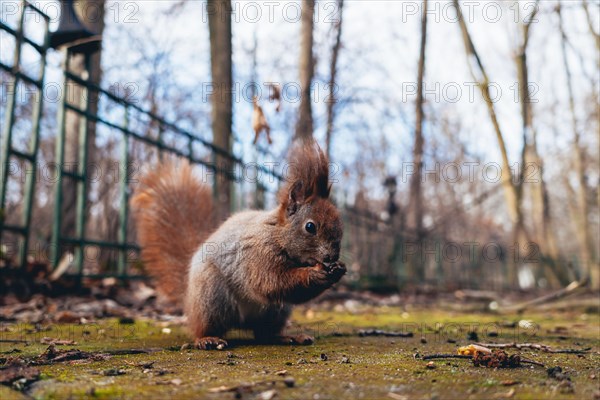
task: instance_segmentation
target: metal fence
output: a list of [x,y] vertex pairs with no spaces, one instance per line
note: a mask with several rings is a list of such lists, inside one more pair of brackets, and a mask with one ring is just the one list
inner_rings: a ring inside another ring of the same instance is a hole
[[[22,243],[18,246],[20,263],[24,265],[29,244],[31,221],[31,212],[34,195],[36,163],[39,144],[40,123],[42,115],[43,101],[43,91],[46,67],[46,54],[48,50],[50,18],[40,10],[28,2],[23,2],[16,30],[0,20],[0,30],[15,38],[15,47],[12,66],[0,61],[0,69],[8,73],[12,78],[9,82],[5,82],[8,95],[6,100],[5,117],[2,133],[3,137],[0,159],[2,170],[2,175],[0,191],[0,236],[6,231],[20,236]],[[24,210],[20,224],[6,224],[6,200],[9,183],[9,166],[11,158],[16,158],[29,164],[33,172],[27,176],[24,191]],[[23,83],[35,86],[35,101],[34,110],[31,119],[32,126],[29,140],[28,153],[17,149],[13,145],[13,130],[15,126],[15,110],[19,92],[25,89]],[[25,17],[29,10],[43,19],[44,37],[42,43],[37,43],[25,35]],[[30,46],[39,56],[41,60],[39,73],[37,77],[25,72],[22,66],[22,51],[25,45]]]
[[[0,33],[14,38],[15,48],[12,64],[1,62],[0,67],[6,88],[6,101],[1,104],[4,115],[4,128],[2,132],[2,160],[0,238],[4,245],[7,236],[17,242],[16,266],[25,267],[31,247],[33,205],[36,194],[36,165],[41,161],[51,165],[56,178],[50,191],[53,202],[51,217],[48,222],[50,234],[45,247],[46,260],[54,269],[73,253],[67,275],[77,277],[101,278],[111,276],[123,279],[144,278],[143,268],[137,260],[139,249],[135,242],[135,231],[132,227],[128,204],[134,181],[131,177],[141,164],[156,162],[166,154],[187,159],[211,175],[215,185],[217,176],[225,176],[233,185],[232,211],[249,206],[247,198],[252,197],[252,206],[262,208],[268,203],[266,197],[270,196],[272,204],[282,176],[278,172],[264,165],[276,158],[259,148],[249,161],[214,146],[195,132],[187,130],[94,83],[91,78],[91,53],[80,54],[70,47],[63,51],[62,80],[62,95],[57,105],[57,119],[50,136],[54,142],[52,159],[41,159],[39,144],[44,102],[43,90],[49,39],[49,17],[24,0],[17,26],[13,28],[0,20]],[[345,262],[366,264],[366,271],[374,272],[383,265],[390,265],[387,254],[391,251],[392,240],[388,226],[378,218],[344,206],[344,220],[349,231],[344,246],[349,257]],[[112,154],[119,166],[119,177],[110,188],[116,192],[112,204],[117,220],[116,231],[104,238],[94,237],[90,209],[98,203],[90,176],[94,165],[89,157],[96,157],[100,145],[91,139],[103,135],[110,137],[118,147]],[[11,169],[14,164],[25,163],[30,171],[23,185],[24,197],[17,199],[20,209],[20,222],[12,224],[7,193],[18,189],[10,185]],[[30,100],[34,108],[29,129],[16,128],[15,106],[19,98],[22,82],[36,87],[36,94]],[[25,14],[35,12],[44,22],[44,38],[41,44],[28,37],[25,26]],[[23,46],[31,46],[39,55],[40,71],[37,77],[23,71],[21,54]],[[70,230],[65,229],[65,200],[67,187],[74,196],[74,222]],[[98,252],[110,252],[114,257],[91,269],[85,249],[94,249]],[[22,152],[14,142],[15,129],[29,138],[29,152]],[[249,181],[243,174],[231,172],[248,168],[248,161],[257,171],[256,178]],[[83,57],[84,72],[78,75],[70,67],[74,57]],[[66,148],[76,145],[75,162],[72,166],[66,155]],[[77,130],[75,137],[67,134],[69,118],[76,120]],[[218,157],[227,160],[233,169],[221,169],[216,161]],[[76,96],[66,95],[75,92]]]

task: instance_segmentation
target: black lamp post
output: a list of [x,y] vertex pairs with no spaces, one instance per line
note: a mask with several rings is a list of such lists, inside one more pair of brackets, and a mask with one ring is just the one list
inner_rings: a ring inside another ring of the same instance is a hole
[[103,14],[99,7],[95,10],[86,2],[83,3],[78,14],[75,8],[75,2],[72,0],[63,0],[60,2],[61,8],[61,14],[58,29],[50,34],[50,47],[55,48],[69,44],[71,51],[79,53],[92,53],[98,50],[100,46],[101,37],[94,27],[97,23],[96,18],[102,18]]
[[390,220],[393,220],[394,215],[398,212],[398,207],[395,201],[395,196],[397,189],[397,181],[395,176],[388,176],[383,183],[384,187],[387,189],[389,198],[388,196],[387,212],[389,216]]

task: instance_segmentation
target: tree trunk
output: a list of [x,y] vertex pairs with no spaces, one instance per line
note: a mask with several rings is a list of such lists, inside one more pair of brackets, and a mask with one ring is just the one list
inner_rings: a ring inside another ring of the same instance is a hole
[[[521,25],[522,35],[522,41],[515,58],[519,85],[519,101],[521,106],[522,120],[522,131],[524,146],[524,153],[522,158],[525,162],[521,165],[519,183],[520,185],[531,184],[533,223],[536,241],[541,257],[540,264],[541,270],[538,276],[544,274],[550,283],[559,284],[565,286],[569,281],[566,271],[557,265],[558,253],[551,226],[549,198],[543,175],[543,162],[538,152],[537,147],[536,133],[533,124],[533,113],[532,104],[529,92],[529,78],[527,60],[527,49],[530,36],[531,21],[535,18],[536,11]],[[530,170],[530,167],[536,168],[534,178],[526,181],[525,173]]]
[[[212,81],[213,85],[212,106],[212,118],[213,144],[220,150],[231,154],[232,122],[232,35],[231,18],[232,8],[230,0],[209,0],[206,5],[207,9],[209,27]],[[231,159],[217,150],[214,159],[217,170],[215,174],[215,193],[216,202],[219,206],[218,214],[219,220],[224,220],[229,214],[231,210],[231,175],[233,163]]]
[[[490,118],[495,132],[502,158],[501,181],[503,186],[509,214],[513,228],[513,245],[518,246],[527,235],[525,231],[521,206],[522,193],[520,184],[516,184],[510,168],[507,149],[502,131],[498,120],[493,101],[491,100],[489,84],[490,80],[473,43],[464,19],[461,10],[458,0],[453,0],[454,6],[457,12],[459,25],[461,30],[466,52],[468,59],[468,64],[472,77],[478,84],[487,107]],[[508,284],[512,287],[518,287],[517,266],[517,262],[516,257],[509,257],[507,275]],[[476,69],[479,73],[479,75],[475,73]],[[518,253],[517,249],[514,250]]]
[[[79,153],[79,137],[81,124],[86,121],[74,112],[67,112],[65,116],[65,127],[64,168],[72,172],[78,173]],[[74,237],[75,233],[77,194],[77,187],[72,180],[66,178],[62,189],[61,224],[63,236]],[[104,29],[104,12],[105,0],[82,0],[74,2],[75,12],[85,26],[90,28],[101,36]],[[85,79],[89,79],[91,83],[99,85],[101,80],[101,49],[90,57],[89,76],[86,76],[85,56],[81,54],[74,54],[69,62],[70,72]],[[89,112],[94,116],[98,110],[98,93],[90,91],[85,95],[85,89],[78,85],[70,83],[66,89],[67,102],[85,110],[85,102],[89,95]],[[88,133],[87,137],[88,149],[87,165],[95,163],[96,158],[94,153],[96,125],[95,121],[88,120]]]
[[337,67],[339,52],[341,47],[342,27],[343,10],[344,0],[338,0],[339,20],[335,26],[336,31],[335,34],[335,40],[332,48],[331,55],[329,89],[329,96],[327,102],[327,115],[326,138],[326,153],[330,161],[331,159],[331,144],[333,129],[335,114],[335,105],[336,101],[335,94]]
[[[428,0],[423,0],[423,8],[421,26],[421,31],[420,52],[418,64],[416,111],[414,138],[413,155],[414,173],[411,177],[410,185],[409,204],[409,225],[416,233],[417,245],[421,250],[424,245],[423,219],[424,209],[423,205],[422,186],[423,157],[424,147],[423,127],[424,117],[423,104],[424,100],[423,95],[423,83],[425,71],[427,27],[427,10]],[[409,279],[418,282],[423,282],[425,275],[425,264],[420,251],[413,258],[408,266],[408,271]]]
[[588,204],[587,199],[587,187],[585,175],[585,152],[580,141],[580,135],[578,127],[573,89],[572,84],[572,77],[568,60],[566,45],[567,39],[564,27],[560,4],[556,10],[559,17],[559,27],[561,35],[561,48],[566,77],[569,100],[569,105],[573,135],[573,147],[575,166],[575,172],[577,176],[577,199],[578,213],[572,217],[576,223],[579,236],[582,269],[584,273],[584,278],[591,278],[591,283],[594,288],[600,287],[600,278],[598,268],[595,264],[594,255],[594,244],[590,233]]
[[301,39],[299,64],[300,92],[301,97],[300,102],[299,116],[296,128],[295,139],[307,139],[312,137],[313,133],[313,125],[311,97],[311,85],[314,73],[313,44],[313,34],[314,24],[313,20],[315,4],[315,0],[302,0],[301,31]]
[[[592,17],[592,16],[588,8],[588,4],[587,0],[583,0],[582,5],[584,9],[588,26],[590,32],[594,38],[596,47],[596,61],[597,69],[600,69],[600,33],[596,31]],[[594,80],[592,80],[592,84],[593,96],[595,103],[595,109],[598,110],[600,109],[600,96]],[[600,274],[600,255],[596,255],[596,274]],[[596,123],[596,134],[599,143],[600,141],[600,123]],[[597,201],[597,206],[600,210],[600,191],[598,189],[596,203]],[[600,277],[595,281],[600,285]],[[600,184],[600,178],[598,183]]]
[[[596,32],[593,20],[588,8],[588,2],[587,0],[583,0],[582,5],[584,9],[586,16],[587,23],[591,34],[593,35],[598,53],[600,53],[600,33]],[[559,8],[560,10],[560,6],[559,4]]]
[[552,222],[549,195],[546,184],[543,177],[544,169],[543,161],[537,151],[535,139],[529,150],[528,158],[528,165],[535,165],[535,175],[534,180],[531,184],[532,208],[536,235],[535,236],[536,242],[539,248],[541,257],[540,264],[543,269],[539,273],[544,276],[552,287],[565,286],[571,282],[567,269],[559,264],[559,253]]

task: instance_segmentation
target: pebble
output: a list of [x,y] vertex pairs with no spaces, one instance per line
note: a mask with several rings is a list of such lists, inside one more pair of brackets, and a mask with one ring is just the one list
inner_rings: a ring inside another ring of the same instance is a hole
[[103,371],[103,375],[108,376],[114,376],[123,375],[126,373],[125,370],[119,369],[113,368],[115,369],[110,369]]
[[284,384],[289,388],[291,388],[295,386],[295,379],[291,377],[286,377],[284,380]]
[[277,395],[277,391],[273,389],[262,392],[256,397],[261,400],[269,400],[274,399]]

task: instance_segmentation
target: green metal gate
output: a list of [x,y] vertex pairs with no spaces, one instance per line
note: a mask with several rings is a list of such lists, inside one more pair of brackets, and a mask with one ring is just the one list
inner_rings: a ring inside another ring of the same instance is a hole
[[[0,29],[15,39],[15,47],[12,66],[0,61],[0,69],[11,76],[11,81],[5,82],[7,95],[6,104],[5,119],[2,131],[3,139],[0,160],[2,178],[0,184],[0,240],[5,231],[13,233],[21,237],[21,243],[17,245],[21,267],[25,262],[29,242],[31,222],[31,210],[34,197],[34,189],[36,178],[36,165],[39,143],[40,123],[42,115],[44,82],[46,66],[46,55],[48,48],[50,19],[46,14],[30,3],[23,1],[18,19],[18,25],[15,30],[0,19]],[[9,168],[11,158],[16,158],[29,164],[31,173],[27,174],[24,190],[24,208],[20,225],[13,225],[5,224],[6,199],[8,188]],[[36,90],[33,113],[31,118],[32,127],[29,139],[29,152],[23,152],[13,147],[13,133],[16,103],[23,89],[22,82],[34,86]],[[25,35],[25,17],[29,11],[42,19],[44,34],[43,43],[37,43]],[[41,58],[39,77],[35,77],[23,71],[22,64],[22,52],[24,45],[29,45]]]

